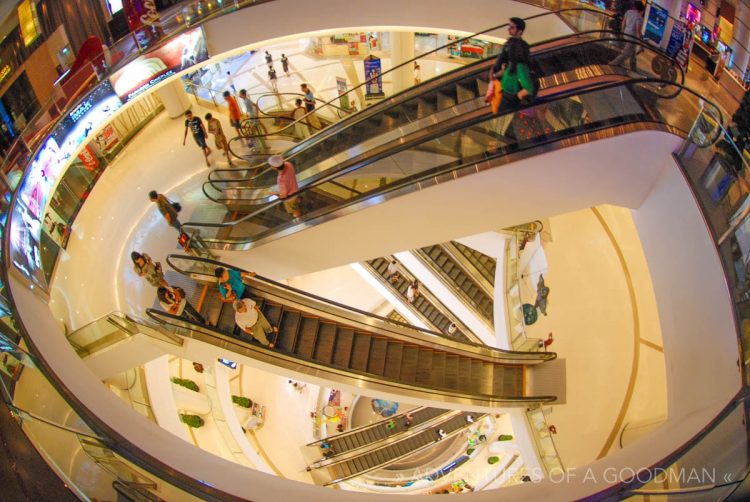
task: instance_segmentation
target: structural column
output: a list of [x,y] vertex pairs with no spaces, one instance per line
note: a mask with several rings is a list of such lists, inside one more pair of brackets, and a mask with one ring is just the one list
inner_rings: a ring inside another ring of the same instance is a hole
[[[414,48],[415,42],[415,36],[413,32],[390,32],[391,48],[392,68],[415,57],[415,52]],[[391,73],[392,91],[392,95],[414,85],[413,65],[409,64],[402,68]]]

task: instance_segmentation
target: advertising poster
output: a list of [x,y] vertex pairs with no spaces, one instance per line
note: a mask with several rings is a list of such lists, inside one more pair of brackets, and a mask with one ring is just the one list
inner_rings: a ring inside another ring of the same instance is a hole
[[381,59],[374,56],[369,56],[364,61],[364,67],[366,83],[366,97],[380,97],[384,96],[382,82]]
[[63,174],[63,170],[74,153],[90,134],[92,130],[107,120],[122,104],[107,81],[103,82],[60,121],[35,156],[30,165],[23,181],[18,188],[18,198],[12,217],[11,260],[26,276],[42,288],[46,288],[41,264],[39,244],[41,234],[43,215],[52,191]]
[[119,142],[119,138],[116,131],[112,125],[107,125],[95,138],[96,145],[100,152],[106,153],[113,149]]
[[668,19],[668,10],[661,7],[651,2],[645,31],[643,38],[646,40],[651,40],[660,46]]
[[343,109],[348,110],[350,106],[349,99],[348,95],[346,95],[348,89],[346,79],[341,77],[336,77],[337,89],[339,97],[339,106]]
[[201,27],[186,32],[165,44],[139,57],[113,74],[110,80],[115,92],[123,102],[127,102],[162,81],[183,70],[208,59],[208,53],[205,39]]
[[685,27],[683,22],[679,21],[675,21],[672,28],[667,46],[665,50],[666,54],[671,58],[675,58],[681,49],[682,47],[685,36]]

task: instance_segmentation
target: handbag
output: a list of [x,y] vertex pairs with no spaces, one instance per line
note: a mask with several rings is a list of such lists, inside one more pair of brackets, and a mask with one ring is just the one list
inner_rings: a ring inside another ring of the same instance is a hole
[[178,213],[181,211],[182,207],[180,203],[179,202],[175,202],[169,201],[170,204],[174,210]]
[[502,91],[501,84],[499,80],[495,79],[492,86],[493,94],[491,104],[493,114],[497,113],[499,109],[502,99]]

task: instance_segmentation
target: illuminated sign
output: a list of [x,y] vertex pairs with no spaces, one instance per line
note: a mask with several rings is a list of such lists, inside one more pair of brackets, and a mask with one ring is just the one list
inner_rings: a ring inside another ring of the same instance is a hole
[[46,287],[41,266],[39,246],[43,219],[50,195],[75,152],[91,134],[92,130],[106,121],[122,104],[109,83],[104,81],[58,123],[34,157],[18,190],[18,196],[12,217],[11,258],[18,269],[39,286]]
[[114,73],[110,79],[115,92],[123,102],[127,102],[166,79],[185,69],[208,59],[206,44],[202,29],[198,28],[186,32],[160,47],[141,56],[118,71]]
[[2,84],[11,73],[12,69],[10,65],[7,64],[0,68],[0,85]]
[[30,0],[24,0],[17,9],[20,29],[25,46],[29,46],[31,44],[39,37],[41,30],[37,15],[36,7],[35,3]]

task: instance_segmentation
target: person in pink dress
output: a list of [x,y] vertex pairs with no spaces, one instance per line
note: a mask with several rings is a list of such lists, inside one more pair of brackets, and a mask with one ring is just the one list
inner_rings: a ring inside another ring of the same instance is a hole
[[293,195],[299,192],[299,188],[294,167],[292,163],[285,160],[282,155],[272,155],[268,160],[269,165],[278,171],[277,180],[278,191],[273,193],[283,200],[286,211],[295,218],[299,218],[301,215],[299,196]]

